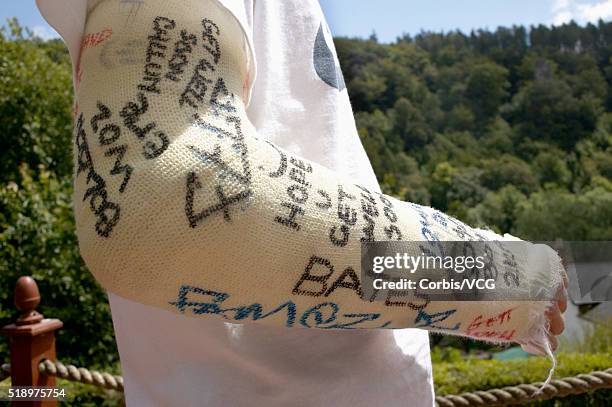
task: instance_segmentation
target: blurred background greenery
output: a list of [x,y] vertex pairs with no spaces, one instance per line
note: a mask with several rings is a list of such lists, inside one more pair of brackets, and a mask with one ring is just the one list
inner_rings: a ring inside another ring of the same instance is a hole
[[[500,28],[495,31],[443,34],[423,33],[413,38],[405,36],[390,44],[379,43],[374,35],[368,39],[336,38],[336,46],[355,113],[360,136],[384,191],[403,199],[436,207],[475,226],[486,226],[530,240],[612,240],[612,22],[599,24]],[[118,358],[106,296],[86,269],[78,253],[71,205],[72,183],[72,89],[70,61],[64,45],[58,40],[44,41],[31,35],[12,19],[0,32],[0,327],[18,317],[11,300],[14,284],[19,275],[32,275],[38,282],[43,300],[39,310],[47,316],[62,319],[65,327],[57,333],[58,356],[63,362],[119,373]],[[473,341],[432,335],[434,370],[438,393],[445,394],[541,379],[549,364],[542,358],[506,362],[488,359],[501,349]],[[610,328],[589,325],[576,337],[566,338],[561,347],[572,353],[562,356],[559,376],[610,367]],[[117,396],[75,384],[75,405],[117,404]],[[612,400],[610,391],[565,400],[562,405],[605,405]],[[0,336],[0,362],[8,361],[8,341]]]

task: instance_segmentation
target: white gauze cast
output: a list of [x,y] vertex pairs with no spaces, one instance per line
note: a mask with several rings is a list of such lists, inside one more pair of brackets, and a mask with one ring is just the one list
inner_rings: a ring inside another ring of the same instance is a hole
[[[125,298],[191,316],[216,317],[235,322],[256,322],[286,326],[330,329],[415,327],[498,342],[529,341],[544,349],[547,344],[544,311],[551,301],[434,302],[424,298],[416,302],[394,298],[370,301],[360,299],[360,241],[407,240],[514,240],[470,227],[435,210],[381,195],[260,139],[246,116],[244,98],[250,64],[246,38],[236,18],[215,0],[148,0],[139,4],[110,0],[97,3],[89,12],[78,72],[77,103],[75,110],[75,209],[80,249],[88,267],[105,288]],[[517,264],[510,279],[499,277],[498,294],[515,289],[514,278],[535,281],[547,275],[551,294],[561,283],[561,263],[552,249],[532,256],[527,251],[513,254]],[[504,268],[501,255],[498,266]]]

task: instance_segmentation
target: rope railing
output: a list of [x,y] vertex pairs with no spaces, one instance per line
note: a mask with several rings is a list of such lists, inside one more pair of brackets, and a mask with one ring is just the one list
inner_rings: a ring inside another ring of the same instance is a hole
[[599,389],[612,388],[612,367],[603,371],[597,371],[585,374],[553,380],[539,391],[543,383],[539,382],[486,390],[465,393],[458,395],[436,396],[436,407],[469,407],[492,406],[506,406],[523,404],[529,402],[546,400],[580,394]]
[[[114,375],[105,372],[101,372],[81,367],[77,367],[71,364],[65,365],[62,362],[45,359],[38,364],[39,372],[43,375],[55,377],[74,382],[78,382],[116,391],[124,392],[124,384],[122,376]],[[11,376],[11,367],[9,363],[0,365],[0,382]]]
[[66,380],[88,384],[104,388],[124,392],[123,377],[84,368],[79,368],[73,365],[65,365],[58,361],[52,361],[46,359],[38,364],[40,373],[45,375],[58,377]]
[[[436,407],[471,407],[520,405],[528,402],[541,401],[581,394],[599,389],[612,388],[612,368],[602,371],[596,371],[585,374],[553,380],[539,391],[542,386],[541,382],[531,383],[479,391],[463,393],[459,395],[436,396]],[[38,366],[40,373],[44,375],[58,377],[69,381],[78,382],[121,392],[124,391],[123,377],[116,375],[77,367],[73,365],[65,365],[58,361],[53,361],[45,359]],[[10,364],[3,364],[0,368],[0,382],[10,375]]]

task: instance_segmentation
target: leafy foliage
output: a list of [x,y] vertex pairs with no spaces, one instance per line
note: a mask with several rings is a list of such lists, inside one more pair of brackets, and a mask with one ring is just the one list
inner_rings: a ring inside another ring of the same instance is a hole
[[596,25],[579,26],[573,23],[551,28],[545,26],[500,28],[493,32],[479,30],[468,35],[456,31],[445,34],[422,33],[413,38],[405,35],[392,44],[378,44],[375,37],[366,40],[339,38],[336,43],[356,115],[360,135],[384,190],[401,198],[431,205],[473,224],[528,239],[606,240],[612,238],[612,216],[609,210],[612,159],[611,90],[612,23],[600,22]]
[[0,32],[0,130],[3,134],[0,138],[0,183],[18,179],[17,164],[23,161],[33,167],[41,164],[60,175],[69,175],[72,167],[71,144],[71,124],[72,86],[70,66],[65,48],[59,40],[44,42],[35,38],[25,37],[21,28],[14,19]]
[[[22,163],[20,167],[20,180],[0,186],[0,288],[0,327],[13,321],[19,315],[14,307],[12,288],[20,275],[31,275],[37,282],[41,293],[42,301],[38,310],[48,317],[60,318],[64,323],[64,327],[56,333],[58,353],[62,361],[84,366],[105,365],[118,360],[109,309],[105,294],[100,288],[81,260],[75,235],[71,201],[72,193],[70,179],[58,177],[41,166],[35,172]],[[5,337],[1,337],[0,356],[8,355],[8,345]]]

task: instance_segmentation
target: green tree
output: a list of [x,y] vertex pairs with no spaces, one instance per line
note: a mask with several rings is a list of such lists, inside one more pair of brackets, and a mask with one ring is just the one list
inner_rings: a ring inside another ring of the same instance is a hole
[[513,229],[518,213],[521,204],[528,198],[513,185],[507,185],[496,191],[490,191],[480,203],[468,211],[467,221],[472,224],[482,227],[490,227],[498,233],[508,233]]
[[554,184],[558,186],[566,187],[570,185],[572,175],[567,166],[564,155],[560,151],[553,149],[541,152],[535,157],[534,164],[539,181],[543,185],[550,183]]
[[580,195],[575,195],[560,189],[545,190],[532,194],[522,206],[517,217],[514,231],[517,235],[529,240],[554,240],[559,239],[570,240],[612,240],[612,192],[597,187]]
[[72,91],[71,73],[66,50],[60,51],[57,42],[45,42],[26,36],[16,20],[10,20],[8,28],[0,30],[0,182],[15,180],[19,177],[17,163],[26,162],[32,167],[42,164],[50,170],[62,175],[70,174],[72,167],[71,119]]
[[551,141],[566,151],[572,149],[580,139],[587,137],[594,131],[598,115],[602,112],[601,101],[590,94],[578,98],[573,96],[570,86],[561,79],[541,79],[527,84],[513,97],[512,101],[504,110],[505,117],[517,131],[520,142],[526,139]]
[[402,97],[397,100],[394,106],[388,113],[393,122],[392,131],[401,137],[407,150],[418,148],[426,144],[432,138],[432,129],[419,109],[416,108],[410,101]]
[[471,109],[474,114],[477,121],[482,124],[491,119],[497,114],[499,108],[506,100],[509,94],[508,91],[510,84],[507,79],[509,73],[507,69],[492,62],[483,62],[475,64],[470,67],[470,72],[466,90],[466,97],[469,101]]
[[507,185],[513,185],[522,192],[528,194],[538,189],[538,181],[531,168],[526,162],[516,157],[508,155],[504,155],[499,158],[494,160],[488,160],[484,162],[484,171],[482,177],[482,182],[484,186],[492,190],[497,190]]

